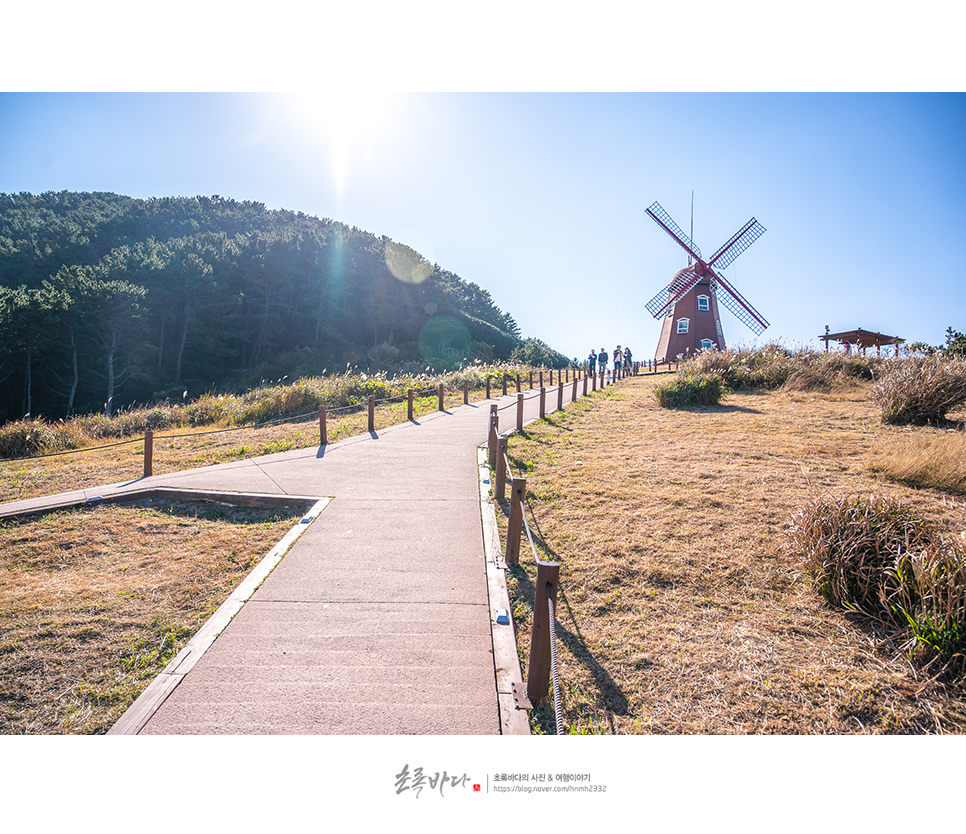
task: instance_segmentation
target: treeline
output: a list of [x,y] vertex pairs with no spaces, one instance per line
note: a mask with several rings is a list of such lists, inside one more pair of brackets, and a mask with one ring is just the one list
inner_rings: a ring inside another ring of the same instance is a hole
[[[466,360],[503,361],[536,342],[523,339],[513,317],[499,309],[487,291],[427,261],[408,246],[335,221],[218,197],[135,199],[108,193],[49,192],[42,194],[0,194],[0,421],[29,414],[57,418],[74,413],[113,411],[128,404],[195,396],[209,390],[238,390],[263,380],[319,374],[355,365],[377,369],[448,370]],[[567,361],[538,342],[551,364]]]

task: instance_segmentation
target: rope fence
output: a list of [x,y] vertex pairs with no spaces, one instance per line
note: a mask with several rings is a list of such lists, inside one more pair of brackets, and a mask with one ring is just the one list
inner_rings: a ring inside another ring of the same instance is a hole
[[[518,565],[524,532],[538,573],[535,582],[533,618],[527,680],[527,697],[534,706],[548,702],[550,686],[552,682],[556,729],[558,735],[565,733],[562,717],[562,701],[557,664],[555,607],[559,582],[560,563],[540,559],[527,516],[527,509],[533,512],[526,502],[526,478],[513,476],[507,452],[508,436],[499,432],[499,412],[514,406],[492,404],[489,419],[488,442],[488,462],[491,470],[495,470],[494,495],[499,502],[508,501],[505,561],[507,565]],[[636,376],[646,368],[650,372],[657,372],[653,363],[636,363],[630,367],[615,369],[583,374],[583,396],[593,392],[628,376]],[[573,382],[566,373],[563,380],[558,376],[556,395],[557,410],[562,410],[565,388],[569,388],[571,402],[576,402],[579,378],[575,371]],[[516,401],[516,430],[522,432],[525,394],[519,391]],[[539,396],[539,417],[546,417],[547,392],[540,374],[539,393],[528,397]]]
[[[375,431],[375,406],[407,401],[408,421],[415,420],[415,400],[434,395],[438,395],[438,410],[444,410],[444,401],[447,390],[444,384],[420,389],[409,389],[403,394],[376,399],[372,396],[365,400],[331,408],[321,404],[316,411],[285,416],[263,421],[209,430],[158,435],[158,428],[146,428],[143,435],[136,436],[110,443],[24,456],[0,458],[0,464],[41,460],[49,458],[103,451],[137,443],[144,443],[144,475],[148,478],[153,472],[154,448],[155,440],[173,441],[181,439],[192,439],[241,431],[262,429],[273,426],[287,424],[292,425],[319,418],[320,446],[328,443],[328,418],[356,414],[368,409],[368,431]],[[470,396],[470,382],[463,381],[463,402],[468,405]],[[486,379],[487,398],[489,398],[490,378]]]
[[[265,421],[204,431],[162,435],[165,441],[215,435],[285,424],[294,424],[319,417],[321,446],[327,443],[326,417],[357,413],[368,406],[370,412],[369,431],[374,431],[374,407],[408,399],[408,420],[414,421],[414,398],[438,394],[440,411],[444,410],[444,385],[440,382],[439,386],[422,389],[410,389],[404,394],[377,399],[370,396],[367,400],[332,408],[322,405],[315,411],[293,416],[289,415]],[[158,428],[146,428],[144,437],[133,437],[112,443],[61,450],[39,454],[0,458],[0,463],[11,463],[101,451],[141,442],[153,443]],[[597,391],[598,382],[603,388],[605,371],[589,375],[586,364],[581,368],[557,370],[557,410],[563,408],[563,383],[570,383],[571,370],[573,377],[572,401],[577,399],[578,377],[583,377],[583,396],[588,394],[588,380],[592,381],[590,390]],[[509,385],[514,385],[518,395],[522,392],[524,383],[521,374],[486,375],[485,383],[486,399],[492,399],[492,381],[497,380],[505,397],[508,393]],[[651,361],[644,363],[634,363],[633,374],[641,372],[657,373],[659,365]],[[463,381],[463,403],[469,404],[469,381]],[[538,371],[536,382],[537,387],[544,389],[544,371]],[[530,372],[527,381],[530,391],[535,388],[534,372]],[[554,370],[548,371],[550,387],[554,387]],[[546,413],[545,402],[541,408],[541,417]],[[522,405],[518,405],[521,421],[522,417]]]

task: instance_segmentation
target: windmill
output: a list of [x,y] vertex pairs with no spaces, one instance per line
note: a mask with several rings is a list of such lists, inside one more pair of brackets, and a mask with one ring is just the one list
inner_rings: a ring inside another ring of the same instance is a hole
[[718,300],[758,336],[769,324],[754,308],[716,269],[724,269],[766,231],[753,217],[706,261],[702,258],[700,250],[674,222],[663,208],[656,201],[645,211],[689,254],[689,265],[675,274],[670,283],[644,306],[656,318],[664,317],[661,336],[654,360],[661,363],[704,349],[725,349],[725,343],[718,310]]

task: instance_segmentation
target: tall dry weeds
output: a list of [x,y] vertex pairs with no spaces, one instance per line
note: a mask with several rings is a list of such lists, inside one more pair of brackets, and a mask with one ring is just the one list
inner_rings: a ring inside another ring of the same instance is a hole
[[888,362],[871,390],[871,397],[880,409],[883,423],[895,425],[941,424],[949,413],[966,404],[966,357],[951,357],[940,353],[930,356],[913,356]]
[[815,591],[831,606],[882,618],[891,613],[883,604],[883,591],[888,597],[895,589],[886,586],[900,554],[932,547],[937,539],[932,526],[922,517],[906,508],[893,497],[851,495],[839,498],[824,496],[807,504],[794,515],[787,537],[790,550],[799,559]]

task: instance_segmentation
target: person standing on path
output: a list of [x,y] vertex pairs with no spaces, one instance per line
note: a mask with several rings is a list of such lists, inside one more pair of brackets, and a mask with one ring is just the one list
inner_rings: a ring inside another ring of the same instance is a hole
[[614,371],[614,375],[615,379],[619,377],[623,359],[623,352],[621,347],[619,344],[615,350],[613,355]]
[[608,353],[606,348],[601,348],[600,352],[598,355],[598,370],[604,374],[604,378],[606,378],[606,372],[608,357]]
[[596,370],[597,357],[594,349],[592,349],[588,358],[589,373],[591,376],[595,374]]

